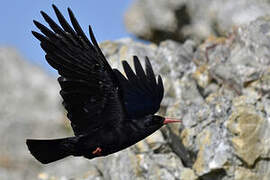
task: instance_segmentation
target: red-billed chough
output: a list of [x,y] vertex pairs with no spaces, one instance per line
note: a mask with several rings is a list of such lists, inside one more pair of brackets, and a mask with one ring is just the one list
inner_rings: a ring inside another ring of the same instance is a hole
[[60,93],[63,99],[63,105],[67,111],[67,116],[71,123],[75,136],[59,139],[48,139],[44,140],[32,139],[27,139],[26,143],[32,155],[42,163],[50,163],[66,157],[70,155],[77,156],[83,156],[89,159],[101,156],[105,156],[128,147],[147,137],[160,128],[165,124],[180,121],[153,115],[158,111],[164,92],[164,87],[160,76],[156,79],[152,67],[148,58],[145,59],[145,69],[144,71],[138,58],[134,55],[134,61],[135,73],[131,68],[127,62],[123,60],[123,66],[126,76],[124,76],[116,69],[112,69],[98,45],[90,25],[89,27],[90,41],[82,30],[71,10],[68,8],[69,16],[73,27],[70,26],[56,6],[52,5],[61,26],[56,23],[45,13],[41,11],[43,17],[49,25],[50,29],[35,20],[34,23],[41,33],[32,31],[33,35],[39,40],[42,48],[46,53],[45,57],[47,61],[53,68],[57,70],[60,76],[58,79],[61,89]]

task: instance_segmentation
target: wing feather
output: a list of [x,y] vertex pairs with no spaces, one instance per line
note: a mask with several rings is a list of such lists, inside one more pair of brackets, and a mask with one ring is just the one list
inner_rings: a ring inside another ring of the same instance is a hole
[[[62,14],[59,10],[55,5],[52,5],[52,6],[59,21],[59,22],[63,28],[65,32],[71,33],[70,34],[74,37],[76,37],[77,36],[74,30],[73,29],[66,20]],[[49,23],[48,20],[47,22]]]
[[134,72],[126,61],[122,61],[126,77],[117,70],[111,68],[98,45],[91,26],[89,26],[90,41],[87,37],[80,26],[72,11],[68,7],[68,12],[72,25],[71,27],[62,14],[54,4],[53,7],[54,11],[60,24],[59,26],[51,17],[41,10],[41,14],[50,27],[50,29],[37,21],[33,22],[42,33],[32,31],[32,33],[40,42],[41,47],[46,53],[45,58],[50,65],[57,70],[60,76],[58,79],[61,89],[60,93],[63,99],[63,104],[68,112],[67,117],[71,120],[71,124],[76,136],[87,133],[99,128],[112,128],[124,119],[137,118],[156,113],[158,111],[164,92],[163,82],[160,76],[156,79],[153,69],[148,57],[145,58],[145,71],[138,58],[134,56]]
[[84,42],[87,42],[85,43],[90,44],[90,42],[85,34],[82,30],[78,22],[70,8],[68,8],[68,12],[71,20],[71,22],[78,36],[82,38]]
[[134,72],[126,61],[123,61],[123,68],[127,77],[126,79],[119,71],[115,69],[114,72],[117,77],[120,84],[122,97],[124,102],[125,109],[129,117],[133,118],[137,118],[145,116],[151,114],[155,114],[158,110],[160,106],[161,101],[163,97],[164,91],[162,80],[160,76],[158,76],[158,84],[156,81],[155,75],[153,71],[152,66],[148,58],[146,56],[145,63],[145,71],[144,71],[138,58],[134,56],[134,64],[136,75]]
[[139,60],[137,56],[134,56],[134,63],[136,74],[140,80],[145,81],[146,81],[146,76],[144,71]]
[[68,113],[67,115],[71,122],[75,135],[79,135],[89,133],[94,130],[100,128],[112,128],[123,119],[122,106],[121,102],[119,98],[117,79],[106,59],[99,47],[93,33],[92,29],[89,30],[90,36],[92,43],[89,40],[81,28],[72,11],[68,8],[69,15],[73,28],[69,25],[64,17],[54,4],[53,8],[61,26],[60,26],[42,10],[41,14],[51,29],[36,21],[34,23],[41,33],[32,31],[33,35],[39,40],[42,48],[46,53],[45,58],[50,65],[57,70],[60,76],[58,79],[61,89],[60,93],[63,99],[63,104]]

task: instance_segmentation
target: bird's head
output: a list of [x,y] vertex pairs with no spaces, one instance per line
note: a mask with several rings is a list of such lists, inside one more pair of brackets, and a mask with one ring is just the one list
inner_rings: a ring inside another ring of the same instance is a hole
[[145,121],[141,121],[142,123],[143,128],[147,131],[152,133],[162,127],[163,125],[171,123],[181,122],[181,121],[177,119],[167,118],[162,117],[157,115],[148,115],[150,116],[145,116],[147,117],[143,120]]

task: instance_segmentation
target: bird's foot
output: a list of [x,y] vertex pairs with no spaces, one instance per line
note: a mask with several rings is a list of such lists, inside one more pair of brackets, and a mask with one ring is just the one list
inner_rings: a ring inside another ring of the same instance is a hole
[[101,155],[102,149],[99,147],[97,147],[92,153],[92,154],[97,155]]

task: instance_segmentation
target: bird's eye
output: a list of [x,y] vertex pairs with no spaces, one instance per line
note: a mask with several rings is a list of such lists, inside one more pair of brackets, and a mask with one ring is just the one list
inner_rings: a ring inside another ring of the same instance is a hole
[[153,124],[152,121],[147,121],[146,123],[145,121],[145,126],[148,127],[152,125]]

